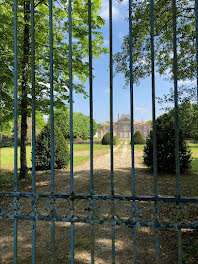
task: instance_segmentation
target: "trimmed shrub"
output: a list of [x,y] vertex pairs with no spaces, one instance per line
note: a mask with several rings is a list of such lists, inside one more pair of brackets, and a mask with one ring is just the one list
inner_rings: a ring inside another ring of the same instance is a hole
[[[48,123],[43,129],[40,134],[36,137],[36,146],[35,144],[36,152],[36,170],[47,170],[51,169],[51,137],[50,124]],[[54,127],[54,168],[57,169],[65,168],[68,166],[69,162],[69,151],[68,146],[65,139],[63,135],[56,125]]]
[[145,144],[146,142],[146,141],[141,134],[140,131],[136,131],[134,135],[134,144]]
[[14,136],[12,135],[5,135],[3,134],[0,138],[0,148],[9,147],[13,147],[14,145]]
[[[102,139],[102,145],[110,145],[110,133],[109,132],[105,134]],[[117,138],[113,137],[113,145],[116,145],[116,139]]]
[[[156,120],[157,148],[157,167],[158,171],[168,172],[171,173],[175,173],[176,169],[175,160],[175,131],[174,122],[169,115],[165,114],[161,116]],[[190,148],[186,145],[183,131],[180,128],[179,133],[179,146],[180,162],[180,166],[181,172],[185,172],[191,168],[191,153]],[[143,156],[145,164],[153,170],[153,143],[152,130],[150,136],[146,141],[146,145],[144,149],[144,154]]]

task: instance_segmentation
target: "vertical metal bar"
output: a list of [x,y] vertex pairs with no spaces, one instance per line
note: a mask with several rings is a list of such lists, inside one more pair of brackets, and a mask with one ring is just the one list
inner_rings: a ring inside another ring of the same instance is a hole
[[111,194],[114,195],[114,173],[113,154],[113,50],[112,31],[112,0],[109,0],[109,29],[110,47],[110,85],[110,136],[110,142],[111,160]]
[[[18,62],[17,43],[17,7],[18,3],[17,0],[14,0],[14,48],[14,191],[18,191],[18,170],[17,161],[18,157],[17,153],[18,143]],[[17,264],[17,241],[18,225],[18,221],[16,218],[14,221],[14,264]],[[14,198],[15,206],[15,212],[17,209],[17,205],[16,207],[17,200],[18,199]]]
[[[72,0],[69,0],[69,44],[69,79],[70,99],[70,191],[72,194],[74,190],[73,185],[73,83],[72,76],[73,78],[72,69]],[[74,262],[74,225],[75,224],[71,223],[71,235],[70,233],[71,241],[71,264],[75,263]],[[73,201],[72,203],[72,208],[73,206]]]
[[18,187],[18,170],[17,157],[18,137],[18,59],[17,40],[17,4],[18,6],[17,0],[14,0],[14,191],[17,191]]
[[115,264],[115,225],[112,225],[112,264]]
[[18,229],[18,221],[16,218],[14,221],[14,264],[17,264],[17,245],[18,237],[17,239]]
[[[134,102],[133,95],[133,49],[133,44],[132,25],[132,0],[129,0],[129,39],[130,67],[130,100],[131,120],[131,150],[132,168],[131,173],[132,187],[131,185],[132,191],[132,196],[135,197],[135,164],[134,145],[134,113],[133,100]],[[132,230],[133,250],[133,263],[135,264],[136,262],[136,226],[134,226]],[[132,208],[133,219],[134,218],[136,217],[136,212],[135,207],[136,205],[134,200]]]
[[53,99],[53,28],[52,5],[52,0],[49,0],[49,19],[50,37],[50,116],[51,134],[51,191],[53,194],[54,190],[54,118]]
[[197,107],[198,105],[198,0],[195,0],[195,10],[196,26],[196,63],[197,79]]
[[[157,147],[156,126],[156,116],[155,95],[155,59],[154,54],[155,56],[154,45],[154,4],[153,0],[151,0],[150,3],[150,25],[151,45],[151,63],[152,83],[152,116],[153,122],[152,120],[153,131],[152,135],[153,139],[153,166],[154,186],[154,194],[155,198],[158,198],[158,186],[157,165]],[[155,245],[156,259],[156,263],[159,263],[159,232],[157,227],[158,221],[158,204],[156,199],[154,206],[155,222],[156,225],[155,230]]]
[[179,123],[178,104],[178,82],[177,77],[178,79],[178,74],[177,67],[178,69],[177,56],[177,35],[176,12],[176,1],[174,0],[172,0],[173,20],[173,47],[174,57],[173,61],[174,81],[174,91],[175,111],[175,145],[176,165],[176,196],[179,197],[180,197],[180,165],[179,146]]
[[132,0],[129,0],[129,44],[130,62],[130,101],[131,119],[131,149],[132,167],[132,172],[131,170],[132,176],[132,195],[135,196],[135,164],[134,147],[134,117],[133,98],[133,92],[134,94],[133,87],[133,50],[132,43],[133,45],[132,27]]
[[[114,162],[113,153],[113,42],[112,23],[112,0],[109,0],[109,32],[110,46],[109,45],[110,52],[110,66],[109,64],[110,72],[110,153],[111,171],[111,195],[114,195],[114,167],[113,160]],[[112,225],[112,263],[115,263],[115,227],[116,226]],[[113,203],[113,207],[114,205],[114,201],[112,201]],[[113,214],[112,217],[114,218]]]
[[[34,22],[34,0],[31,0],[31,67],[32,95],[32,192],[36,193],[35,192],[36,190],[35,179],[35,41]],[[36,222],[34,219],[32,222],[32,264],[35,264],[36,260],[36,254],[35,250],[36,246]],[[35,200],[33,197],[32,204],[32,214],[34,215]]]
[[[89,94],[90,102],[89,100],[90,106],[90,194],[93,195],[93,71],[93,67],[92,48],[92,15],[91,17],[92,7],[91,0],[88,0],[88,15],[89,33],[88,31],[89,39]],[[94,224],[91,224],[91,263],[94,263]],[[93,215],[93,199],[90,203],[90,209],[91,207],[90,214],[91,218]]]
[[91,0],[88,0],[88,14],[89,32],[89,94],[90,102],[89,100],[90,106],[90,193],[93,194],[93,83],[92,64],[92,34],[91,25],[92,27],[91,20]]
[[180,227],[178,230],[178,264],[182,264],[182,233]]
[[71,0],[69,0],[69,80],[70,98],[70,191],[72,194],[73,190],[73,91],[72,72],[72,9]]
[[[51,136],[51,193],[54,193],[54,116],[53,97],[53,19],[52,8],[53,4],[52,1],[54,0],[49,0],[49,26],[50,40],[49,38],[50,44],[50,116]],[[55,251],[55,224],[53,220],[51,223],[51,263],[54,263]],[[54,204],[54,200],[52,198],[51,203],[51,210],[53,211]]]
[[[175,145],[176,165],[176,198],[180,198],[181,193],[180,182],[180,164],[179,145],[179,122],[178,103],[178,68],[177,49],[177,22],[176,15],[177,11],[176,4],[176,0],[172,0],[173,23],[173,50],[174,56],[173,61],[174,81],[174,91],[175,111]],[[181,229],[178,229],[178,263],[181,264],[182,262],[182,246]]]

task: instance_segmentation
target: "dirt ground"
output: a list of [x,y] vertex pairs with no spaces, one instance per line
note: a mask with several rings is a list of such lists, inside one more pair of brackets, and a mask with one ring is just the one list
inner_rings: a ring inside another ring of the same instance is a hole
[[[114,159],[115,194],[126,195],[131,195],[131,164],[130,147],[126,142],[115,148]],[[155,263],[155,236],[154,229],[137,227],[137,263],[146,264],[151,264]],[[111,236],[111,226],[103,225],[95,225],[95,263],[100,264],[112,263],[111,258],[111,247],[112,243]],[[116,263],[125,264],[132,263],[133,248],[132,243],[132,228],[126,227],[116,226],[115,231]],[[94,158],[94,192],[97,194],[110,194],[110,153]],[[83,264],[90,263],[91,256],[90,253],[91,248],[90,241],[90,225],[86,224],[75,224],[75,263]],[[70,224],[62,223],[55,223],[55,263],[70,263]],[[159,231],[160,245],[160,263],[165,264],[177,263],[177,232],[173,230],[164,229]],[[36,225],[36,255],[37,263],[41,264],[50,263],[50,223],[38,221]],[[19,221],[18,232],[18,264],[27,264],[31,263],[31,245],[32,223],[27,221]],[[13,263],[13,221],[0,220],[0,263],[4,264]],[[151,172],[143,165],[141,157],[143,153],[135,152],[136,181],[136,195],[153,195],[153,177]],[[187,231],[182,233],[184,244],[184,263],[188,264],[198,263],[198,254],[196,250],[198,242],[197,236],[197,232]],[[89,179],[90,175],[89,169],[91,165],[87,162],[75,168],[74,173],[74,189],[75,193],[89,193],[90,187]],[[69,170],[61,170],[55,172],[55,192],[62,193],[69,193]],[[159,177],[159,191],[160,195],[175,195],[175,180],[169,181],[164,177]],[[44,175],[37,174],[37,192],[50,192],[50,173],[46,172]],[[19,191],[31,191],[31,183],[19,183]],[[13,186],[8,186],[6,190],[11,190]],[[187,195],[191,193],[188,187]]]

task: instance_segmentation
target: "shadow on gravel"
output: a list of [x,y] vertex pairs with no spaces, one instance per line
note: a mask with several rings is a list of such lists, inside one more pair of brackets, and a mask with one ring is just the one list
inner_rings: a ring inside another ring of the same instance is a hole
[[[150,264],[155,263],[155,234],[153,229],[138,227],[136,231],[137,259],[137,263]],[[95,237],[95,263],[105,264],[111,263],[112,249],[111,226],[105,225],[95,225],[94,229]],[[128,227],[116,226],[115,231],[116,263],[123,264],[131,264],[133,253],[132,229]],[[90,225],[86,224],[75,224],[75,264],[82,264],[90,263],[91,256],[90,231]],[[55,227],[55,263],[70,263],[70,224],[56,222]],[[36,258],[38,264],[46,264],[50,263],[51,246],[50,229],[50,223],[46,222],[37,221],[36,230]],[[159,230],[160,244],[160,264],[172,264],[177,263],[177,231],[165,229]],[[9,220],[0,220],[0,264],[7,264],[13,262],[13,221]],[[27,264],[31,263],[31,249],[32,223],[27,221],[19,221],[18,230],[18,263],[23,264]],[[184,263],[192,264],[197,263],[198,255],[197,249],[198,239],[197,232],[190,231],[182,232],[184,244]],[[153,177],[151,172],[145,168],[136,168],[136,195],[153,195]],[[130,168],[123,168],[115,169],[114,173],[115,193],[121,195],[131,195],[131,169]],[[104,169],[100,170],[94,170],[94,192],[98,194],[110,194],[110,185],[111,179],[109,170]],[[90,174],[89,170],[81,170],[74,173],[74,187],[75,193],[89,193],[90,187]],[[55,192],[63,193],[69,191],[70,176],[68,171],[63,170],[55,172]],[[37,174],[37,193],[49,192],[50,188],[50,173]],[[164,178],[160,176],[159,181],[159,186],[160,194],[169,195],[174,193],[174,182],[169,182]],[[31,181],[20,183],[19,188],[25,191],[31,191]]]

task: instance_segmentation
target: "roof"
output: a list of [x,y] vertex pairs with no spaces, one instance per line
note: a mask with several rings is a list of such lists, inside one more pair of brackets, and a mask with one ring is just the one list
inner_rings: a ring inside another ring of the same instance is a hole
[[127,121],[130,120],[130,116],[126,114],[123,114],[119,120],[119,121],[123,120]]
[[142,125],[151,126],[151,124],[150,123],[140,122],[134,122],[134,125]]
[[[142,125],[147,126],[152,126],[152,124],[143,122],[134,122],[134,125],[139,125],[142,126],[140,125],[144,126]],[[102,127],[109,127],[110,125],[110,123],[105,123],[100,126]],[[118,124],[115,122],[114,121],[113,126],[116,126]]]
[[[110,123],[105,123],[101,125],[101,127],[105,127],[106,125],[106,127],[110,126]],[[113,126],[117,125],[116,121],[115,123],[114,121]]]

